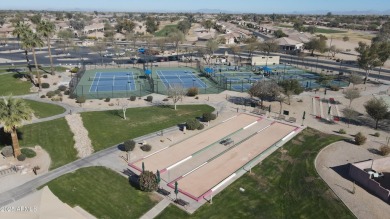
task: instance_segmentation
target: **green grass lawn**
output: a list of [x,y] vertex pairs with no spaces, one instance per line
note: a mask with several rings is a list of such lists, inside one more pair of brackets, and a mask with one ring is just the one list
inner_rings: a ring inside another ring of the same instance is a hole
[[81,114],[84,125],[89,132],[89,136],[92,141],[95,151],[98,151],[122,142],[128,139],[131,139],[166,128],[168,128],[178,124],[183,123],[188,119],[200,116],[205,112],[211,112],[215,109],[207,105],[183,105],[178,107],[176,111],[169,107],[153,107],[129,108],[126,113],[127,117],[127,121],[122,119],[122,110],[118,110],[95,112],[86,112]]
[[28,94],[30,93],[30,89],[33,85],[31,83],[27,81],[23,81],[15,77],[19,74],[1,74],[0,77],[0,96],[15,95],[21,95]]
[[332,29],[320,28],[316,28],[316,31],[314,32],[318,33],[329,34],[342,33],[346,33],[347,31],[338,30]]
[[[73,161],[77,159],[77,152],[74,146],[73,134],[64,118],[23,126],[22,128],[18,129],[20,141],[20,145],[23,147],[32,147],[36,145],[39,145],[48,152],[51,158],[51,163],[50,170],[61,166]],[[10,135],[0,130],[0,146],[11,145]]]
[[81,207],[96,217],[108,219],[109,218],[115,219],[126,218],[139,218],[157,203],[151,198],[151,194],[140,191],[131,186],[126,178],[111,170],[101,167],[89,167],[80,169],[72,173],[67,174],[56,179],[48,183],[50,189],[59,199],[73,207],[77,205]]
[[60,114],[64,113],[66,111],[65,108],[62,107],[57,105],[46,103],[35,101],[25,99],[24,101],[26,101],[29,106],[34,110],[34,115],[38,118],[44,118]]
[[[259,165],[252,169],[252,174],[247,173],[227,188],[213,198],[213,205],[206,204],[199,209],[191,216],[180,209],[172,205],[165,209],[157,218],[161,219],[166,218],[172,219],[173,218],[355,218],[352,214],[345,206],[332,192],[319,176],[316,171],[314,165],[314,160],[320,150],[331,143],[341,140],[342,138],[338,136],[324,134],[309,128],[301,133],[283,147],[284,153],[280,150],[275,152],[267,158]],[[240,187],[244,188],[246,192],[239,192]]]
[[177,30],[177,25],[166,25],[164,28],[154,33],[155,36],[160,37],[165,37],[169,35],[169,33],[175,31],[173,30]]

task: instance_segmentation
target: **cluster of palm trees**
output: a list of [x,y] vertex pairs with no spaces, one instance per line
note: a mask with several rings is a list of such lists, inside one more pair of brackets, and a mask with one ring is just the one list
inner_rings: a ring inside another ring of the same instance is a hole
[[[52,62],[51,48],[50,41],[55,32],[55,26],[52,22],[43,20],[37,24],[35,33],[31,28],[30,25],[23,22],[19,21],[14,25],[15,28],[12,34],[17,37],[20,43],[21,48],[25,50],[26,59],[30,73],[30,80],[35,84],[39,86],[39,90],[41,90],[41,79],[36,58],[36,54],[35,52],[36,48],[44,47],[45,41],[48,48],[49,55],[51,66],[51,74],[54,74],[53,61]],[[35,66],[38,82],[39,83],[35,83],[33,75],[32,76],[31,66],[29,62],[28,53],[30,51],[32,51],[34,60],[34,68]]]

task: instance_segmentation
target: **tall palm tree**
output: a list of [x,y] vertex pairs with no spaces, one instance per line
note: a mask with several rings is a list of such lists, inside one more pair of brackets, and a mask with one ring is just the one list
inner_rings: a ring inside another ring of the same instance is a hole
[[43,20],[37,25],[37,31],[42,37],[46,39],[46,43],[48,47],[49,56],[51,67],[51,74],[54,75],[54,70],[52,57],[51,50],[51,46],[50,42],[51,38],[54,34],[55,30],[55,24],[49,21]]
[[[26,34],[30,28],[29,25],[19,21],[15,24],[14,25],[14,29],[12,33],[13,35],[17,37],[19,45],[20,45],[21,38],[26,35]],[[30,62],[28,56],[28,51],[29,50],[25,49],[25,56],[28,66],[30,72],[30,76],[32,75],[32,71],[29,62]],[[33,81],[33,80],[32,76],[30,79]]]
[[28,121],[32,119],[32,115],[33,111],[26,103],[26,102],[21,99],[17,99],[10,96],[8,97],[4,97],[0,102],[0,123],[3,124],[4,131],[11,134],[12,144],[14,153],[14,157],[20,156],[21,152],[19,144],[17,132],[17,128],[21,127],[23,121]]
[[44,44],[42,40],[37,33],[33,33],[30,28],[26,33],[21,39],[23,48],[25,48],[31,50],[32,50],[33,54],[34,62],[38,80],[39,91],[40,91],[42,87],[41,84],[41,79],[39,70],[36,58],[35,49],[37,47],[42,47]]

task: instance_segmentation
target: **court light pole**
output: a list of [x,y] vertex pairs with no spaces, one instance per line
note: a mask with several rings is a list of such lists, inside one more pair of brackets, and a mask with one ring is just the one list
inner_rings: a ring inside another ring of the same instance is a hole
[[[131,81],[128,81],[128,87],[127,91],[129,91],[131,85]],[[127,92],[127,96],[129,97],[130,100],[129,92]]]

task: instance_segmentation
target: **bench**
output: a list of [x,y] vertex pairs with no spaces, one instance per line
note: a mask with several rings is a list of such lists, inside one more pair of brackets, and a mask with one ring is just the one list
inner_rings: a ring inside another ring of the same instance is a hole
[[167,196],[171,194],[172,193],[162,188],[159,188],[157,191],[158,193],[162,195]]
[[174,202],[178,204],[178,205],[185,206],[189,205],[189,202],[187,202],[181,199],[176,199]]
[[287,121],[291,123],[296,123],[296,118],[294,117],[290,117]]
[[283,115],[279,115],[279,116],[275,118],[278,120],[285,120],[285,116]]

